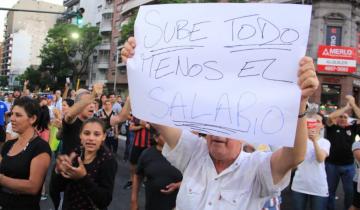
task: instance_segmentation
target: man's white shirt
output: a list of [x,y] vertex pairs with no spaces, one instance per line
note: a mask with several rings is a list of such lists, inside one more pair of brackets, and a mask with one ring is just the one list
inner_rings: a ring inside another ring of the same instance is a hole
[[177,210],[237,210],[257,210],[262,209],[266,201],[273,197],[278,195],[290,182],[290,172],[276,185],[274,186],[271,171],[270,160],[272,152],[261,152],[247,153],[242,151],[232,165],[219,174],[217,173],[209,153],[206,141],[187,131],[183,131],[178,143],[172,151],[166,143],[163,149],[163,154],[171,164],[180,170],[183,174],[183,180],[177,196],[176,207]]

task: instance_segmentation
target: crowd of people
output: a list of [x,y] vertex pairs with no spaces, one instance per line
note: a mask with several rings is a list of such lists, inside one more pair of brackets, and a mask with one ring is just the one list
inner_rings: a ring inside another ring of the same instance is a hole
[[[358,169],[360,165],[360,143],[355,141],[356,135],[360,134],[360,120],[349,120],[349,113],[354,114],[356,118],[360,118],[360,108],[356,105],[354,97],[347,95],[345,106],[325,115],[317,108],[309,110],[309,98],[315,91],[319,84],[312,59],[304,56],[299,62],[298,82],[301,92],[300,106],[294,147],[275,148],[264,144],[256,145],[240,140],[188,131],[144,121],[131,114],[130,97],[125,100],[113,93],[104,94],[103,84],[94,84],[91,91],[86,89],[69,90],[69,84],[65,84],[63,96],[59,89],[50,94],[38,95],[27,90],[28,81],[25,81],[23,91],[16,90],[12,93],[3,95],[0,104],[0,210],[40,210],[40,200],[50,197],[55,209],[90,209],[107,209],[113,198],[114,184],[118,166],[117,152],[120,132],[126,136],[126,147],[123,158],[130,162],[130,177],[123,189],[131,189],[130,209],[135,210],[139,209],[139,192],[141,185],[145,185],[145,210],[247,209],[252,210],[271,210],[280,209],[281,191],[290,184],[292,192],[292,209],[305,210],[309,204],[312,210],[328,210],[335,209],[335,194],[341,178],[345,196],[343,210],[360,210],[360,190]],[[123,61],[134,55],[135,38],[129,38],[121,53]],[[49,170],[51,173],[49,186],[45,188],[44,181]]]

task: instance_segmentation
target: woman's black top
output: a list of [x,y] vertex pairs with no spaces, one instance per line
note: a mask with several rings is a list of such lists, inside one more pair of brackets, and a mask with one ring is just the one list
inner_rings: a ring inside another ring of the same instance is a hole
[[[30,141],[27,147],[22,151],[16,155],[12,156],[8,156],[8,153],[14,144],[18,139],[8,141],[4,144],[1,152],[2,160],[0,166],[0,173],[12,178],[17,179],[29,179],[30,173],[31,161],[37,156],[43,153],[47,153],[51,158],[51,150],[48,143],[39,137],[35,137],[34,139]],[[2,186],[0,186],[0,205],[2,209],[31,210],[39,210],[40,208],[39,204],[41,195],[41,187],[36,195],[23,194],[19,193],[12,190]]]
[[117,163],[114,157],[110,151],[105,148],[106,147],[101,146],[99,150],[95,159],[89,164],[84,164],[87,171],[87,175],[83,178],[79,180],[73,180],[67,179],[58,174],[53,181],[57,182],[57,185],[64,188],[59,190],[64,191],[63,210],[99,210],[97,209],[105,210],[112,200],[112,196],[113,192],[115,177],[117,169]]
[[163,156],[156,146],[152,146],[144,151],[140,156],[137,168],[137,174],[146,178],[145,187],[146,210],[172,210],[175,206],[178,189],[170,194],[165,194],[160,191],[162,189],[166,189],[166,186],[172,183],[180,182],[182,180],[182,176],[181,172],[169,163]]

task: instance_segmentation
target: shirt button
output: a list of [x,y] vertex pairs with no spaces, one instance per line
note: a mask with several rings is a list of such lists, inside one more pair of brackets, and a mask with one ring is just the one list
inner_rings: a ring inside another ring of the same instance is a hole
[[213,203],[209,202],[208,205],[211,206],[212,204]]
[[216,181],[219,179],[217,178],[213,179]]
[[189,189],[190,194],[192,191],[192,189]]
[[236,203],[236,201],[234,200],[231,202]]

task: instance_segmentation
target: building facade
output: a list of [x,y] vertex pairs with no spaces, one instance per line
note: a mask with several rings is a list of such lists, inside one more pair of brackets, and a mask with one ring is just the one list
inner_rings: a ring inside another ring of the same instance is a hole
[[[18,75],[22,74],[29,66],[36,66],[40,65],[41,61],[39,57],[40,53],[40,50],[45,42],[48,30],[53,27],[56,22],[58,15],[52,14],[28,12],[18,12],[8,11],[5,27],[3,52],[2,55],[2,75],[9,75],[9,85],[11,86],[18,85],[15,79]],[[12,7],[16,9],[37,10],[41,11],[62,12],[64,11],[63,6],[44,2],[40,2],[32,0],[20,0]]]
[[[99,33],[102,38],[101,44],[97,46],[92,55],[89,59],[89,65],[87,70],[87,74],[84,78],[87,87],[89,87],[98,82],[106,84],[108,83],[107,75],[109,71],[110,63],[112,59],[110,55],[111,44],[112,24],[114,7],[113,0],[91,0],[93,1],[85,0],[65,0],[64,5],[67,9],[68,13],[74,12],[83,7],[85,11],[83,15],[83,24],[88,24],[99,27]],[[67,21],[76,25],[76,18],[73,18]]]
[[[342,46],[360,49],[359,41],[360,29],[360,0],[346,0],[342,1],[336,0],[305,0],[301,1],[297,0],[265,0],[255,2],[270,3],[281,3],[312,4],[312,16],[310,32],[307,50],[307,55],[313,58],[316,66],[317,67],[318,61],[318,51],[320,45],[335,46]],[[360,85],[360,69],[359,60],[358,58],[357,71],[353,73],[343,73],[325,72],[321,71],[317,68],[317,73],[320,83],[320,85],[316,93],[311,97],[310,101],[318,104],[325,105],[331,109],[343,106],[347,103],[345,96],[348,95],[353,95],[358,105],[360,101],[359,93]]]

